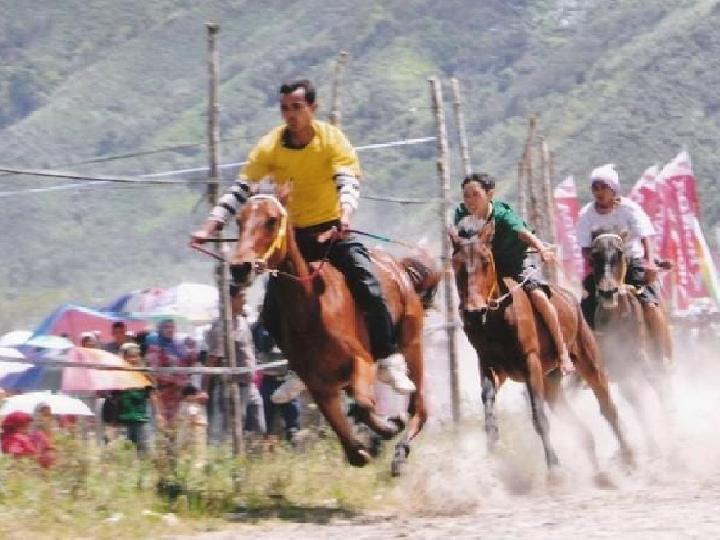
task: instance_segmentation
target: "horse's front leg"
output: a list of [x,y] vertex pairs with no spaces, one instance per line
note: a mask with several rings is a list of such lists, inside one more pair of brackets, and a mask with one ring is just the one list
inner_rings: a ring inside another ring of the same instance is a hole
[[527,384],[527,388],[529,395],[533,424],[536,431],[540,437],[543,445],[547,465],[550,470],[559,465],[559,460],[555,451],[551,444],[549,434],[549,424],[547,416],[544,409],[544,381],[542,365],[539,355],[535,352],[529,352],[527,358],[528,375]]
[[340,388],[319,390],[310,388],[311,393],[320,410],[330,425],[337,435],[342,445],[348,461],[351,465],[360,467],[365,465],[370,461],[371,457],[368,450],[357,438],[343,410],[341,399]]
[[494,372],[489,368],[483,367],[482,362],[478,354],[481,383],[481,396],[484,408],[485,427],[487,448],[488,452],[494,452],[499,438],[499,431],[495,409],[495,402],[498,385],[498,382]]
[[[393,476],[400,476],[406,470],[411,441],[418,435],[428,418],[428,412],[426,406],[424,390],[424,361],[422,347],[422,330],[420,326],[413,327],[407,322],[403,328],[404,335],[415,336],[415,339],[409,340],[403,344],[402,349],[408,365],[408,375],[415,385],[416,389],[409,399],[407,412],[409,416],[406,432],[396,444],[393,459],[391,463],[391,471]],[[402,418],[395,418],[391,421],[399,424]]]

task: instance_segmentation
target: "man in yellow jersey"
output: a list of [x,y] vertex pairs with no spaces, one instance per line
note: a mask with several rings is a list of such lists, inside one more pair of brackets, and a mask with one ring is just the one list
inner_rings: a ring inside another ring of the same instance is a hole
[[[225,225],[251,195],[249,184],[270,178],[278,185],[292,181],[292,195],[286,207],[295,229],[297,243],[304,257],[310,261],[322,259],[327,250],[329,240],[322,242],[317,237],[336,226],[341,232],[341,237],[333,244],[328,256],[329,261],[344,274],[354,299],[364,313],[370,338],[371,351],[378,363],[378,379],[389,384],[398,392],[408,394],[415,390],[414,383],[407,377],[405,360],[398,351],[391,318],[382,294],[381,287],[375,275],[367,248],[353,235],[347,233],[351,218],[359,203],[359,189],[360,167],[356,152],[338,127],[314,119],[317,106],[314,86],[307,80],[296,80],[280,87],[280,105],[284,124],[264,135],[250,153],[247,162],[233,187],[223,195],[201,229],[192,234],[194,244],[202,243]],[[304,383],[293,373],[271,398],[277,403],[287,402],[304,390]],[[279,343],[276,329],[266,322],[267,327]],[[266,310],[278,310],[277,306],[266,306]]]

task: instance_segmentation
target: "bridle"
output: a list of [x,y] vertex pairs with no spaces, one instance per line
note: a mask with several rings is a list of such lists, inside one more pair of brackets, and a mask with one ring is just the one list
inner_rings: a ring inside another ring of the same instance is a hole
[[[497,310],[504,306],[507,301],[512,299],[514,292],[523,287],[532,277],[538,270],[538,268],[531,269],[522,280],[508,289],[504,294],[498,296],[498,279],[496,265],[494,255],[491,248],[489,251],[489,263],[491,267],[492,281],[492,285],[488,296],[487,305],[487,309],[491,311]],[[480,233],[491,222],[488,222],[470,238],[465,239],[461,239],[457,242],[463,247],[479,242]]]
[[297,276],[293,274],[276,269],[270,269],[268,266],[268,261],[276,251],[283,253],[287,253],[288,217],[287,210],[275,196],[267,194],[258,194],[248,198],[247,203],[253,200],[268,200],[272,202],[277,206],[281,213],[280,224],[274,239],[263,255],[253,261],[253,271],[259,275],[266,272],[272,276],[280,276],[287,277],[299,282],[312,282],[320,273],[328,260],[330,252],[332,248],[339,238],[339,231],[334,227],[332,235],[329,239],[326,251],[318,266],[312,272],[306,276]]
[[287,248],[287,226],[288,218],[286,209],[282,204],[275,196],[267,194],[258,194],[251,197],[247,200],[246,204],[254,200],[268,200],[275,204],[281,213],[280,223],[278,229],[272,242],[263,255],[253,261],[253,267],[255,271],[260,274],[267,270],[267,265],[268,261],[276,251],[284,252]]
[[[591,245],[591,248],[595,247],[598,241],[604,239],[611,239],[617,241],[619,244],[619,248],[622,254],[620,272],[619,285],[617,292],[624,294],[631,287],[625,285],[625,280],[627,272],[627,261],[623,251],[624,251],[624,239],[619,234],[613,233],[602,233],[593,238]],[[603,291],[596,287],[596,296],[599,296],[602,292],[611,293],[615,291]],[[609,263],[605,262],[606,270]]]

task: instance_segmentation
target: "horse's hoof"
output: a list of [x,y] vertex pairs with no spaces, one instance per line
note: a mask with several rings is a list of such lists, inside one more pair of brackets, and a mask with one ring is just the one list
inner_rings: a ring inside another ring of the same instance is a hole
[[368,464],[371,460],[371,455],[366,449],[362,448],[357,448],[347,454],[347,458],[350,465],[357,467],[362,467]]
[[371,434],[370,439],[369,453],[373,458],[377,458],[380,454],[382,450],[383,440],[379,435],[375,434]]
[[547,479],[549,486],[561,486],[566,484],[568,480],[568,476],[567,472],[558,465],[552,465],[548,470]]
[[397,428],[398,433],[404,430],[406,426],[409,419],[407,414],[402,414],[400,415],[392,416],[387,419],[390,423],[394,424]]
[[610,476],[605,472],[599,472],[595,474],[593,479],[595,486],[601,489],[616,489],[617,485],[613,482]]
[[397,477],[404,476],[407,471],[407,458],[396,455],[391,464],[391,477]]
[[634,452],[630,448],[626,448],[621,450],[620,457],[621,455],[622,462],[626,467],[630,469],[634,469],[637,467],[637,463]]

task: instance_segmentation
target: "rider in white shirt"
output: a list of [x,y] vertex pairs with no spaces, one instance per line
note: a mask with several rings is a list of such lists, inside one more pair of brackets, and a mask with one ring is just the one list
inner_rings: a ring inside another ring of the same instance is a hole
[[[628,198],[620,196],[619,177],[612,164],[607,164],[593,170],[590,176],[590,185],[594,200],[581,209],[577,225],[577,237],[584,259],[589,262],[590,250],[594,233],[602,229],[607,230],[614,227],[621,231],[625,231],[624,249],[628,264],[625,282],[641,289],[638,297],[645,310],[656,308],[659,304],[659,298],[654,283],[656,279],[646,279],[658,275],[653,252],[652,238],[656,233],[648,216],[638,204]],[[589,324],[593,326],[594,313],[596,308],[594,279],[591,272],[583,281],[584,293],[582,303],[583,312]]]

